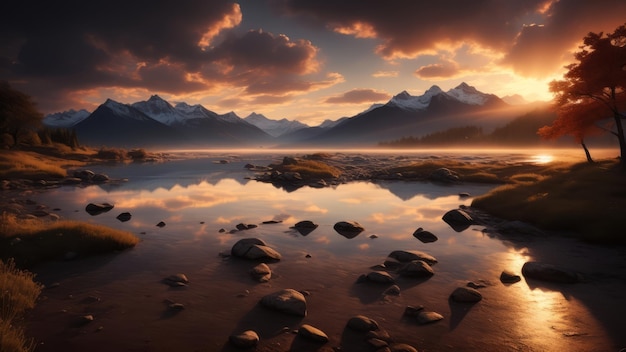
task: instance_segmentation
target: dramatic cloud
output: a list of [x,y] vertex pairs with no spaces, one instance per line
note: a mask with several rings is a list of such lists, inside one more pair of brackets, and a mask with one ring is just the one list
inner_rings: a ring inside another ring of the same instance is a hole
[[460,72],[458,64],[452,61],[444,61],[439,63],[427,65],[421,67],[415,71],[415,75],[419,78],[426,79],[441,79],[452,78]]
[[384,92],[380,92],[370,89],[353,89],[341,95],[327,98],[324,103],[337,104],[358,104],[366,102],[374,102],[385,101],[391,98],[389,94]]
[[[376,50],[378,54],[389,60],[401,58],[414,58],[444,49],[453,51],[464,43],[499,52],[504,59],[500,63],[513,67],[519,74],[541,76],[554,71],[571,59],[570,52],[588,31],[612,31],[626,20],[626,2],[619,0],[580,1],[576,0],[539,0],[519,1],[497,0],[473,1],[460,0],[420,1],[398,0],[381,1],[373,0],[348,0],[332,4],[315,0],[276,0],[272,3],[285,14],[303,17],[339,33],[360,37],[375,37],[382,41]],[[432,71],[441,70],[445,68],[434,66],[426,69],[425,78]]]
[[184,0],[174,4],[165,2],[91,1],[66,1],[62,6],[53,2],[18,2],[12,11],[3,11],[0,15],[0,78],[9,80],[17,88],[39,97],[38,101],[43,108],[54,109],[55,101],[67,101],[75,92],[112,87],[123,89],[133,88],[179,95],[216,89],[222,86],[244,87],[249,94],[267,93],[284,95],[292,90],[305,91],[333,84],[323,77],[317,81],[307,76],[320,71],[320,64],[316,59],[318,48],[306,40],[290,40],[287,36],[254,30],[238,35],[233,29],[242,22],[242,14],[239,4],[224,1]]

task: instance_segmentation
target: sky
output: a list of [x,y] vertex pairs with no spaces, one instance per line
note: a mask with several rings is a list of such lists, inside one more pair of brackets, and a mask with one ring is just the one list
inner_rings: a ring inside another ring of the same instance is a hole
[[0,80],[8,81],[12,87],[30,95],[44,114],[82,108],[92,111],[109,98],[126,104],[144,100],[155,94],[172,103],[200,104],[217,113],[235,112],[242,118],[255,111],[272,119],[298,120],[313,126],[324,120],[352,116],[405,90],[413,95],[420,95],[434,84],[446,90],[465,82],[481,91],[502,97],[518,94],[528,101],[551,100],[548,82],[561,78],[587,32],[611,32],[626,22],[626,0],[341,0],[331,1],[309,0],[179,0],[175,1],[115,0],[21,0],[0,11]]

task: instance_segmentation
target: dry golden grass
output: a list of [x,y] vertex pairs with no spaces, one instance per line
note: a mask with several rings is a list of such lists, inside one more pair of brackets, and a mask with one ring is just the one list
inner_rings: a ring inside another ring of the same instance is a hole
[[66,171],[64,168],[67,164],[66,160],[48,157],[44,157],[37,153],[26,151],[0,151],[0,178],[5,179],[12,179],[16,178],[33,179],[61,178],[66,176]]
[[42,286],[34,281],[34,275],[29,272],[17,269],[13,261],[10,260],[6,262],[0,261],[0,351],[7,352],[20,352],[33,351],[35,346],[34,342],[25,337],[24,330],[20,321],[25,311],[33,308],[38,297],[42,290]]
[[336,178],[341,175],[341,171],[338,169],[321,161],[313,160],[299,160],[296,164],[282,165],[278,166],[279,171],[284,172],[297,172],[301,174],[303,178],[307,179],[312,178],[319,178],[323,179]]
[[36,219],[23,221],[10,214],[2,214],[1,219],[0,232],[3,236],[0,240],[0,258],[14,258],[19,265],[29,266],[45,260],[63,259],[67,252],[73,252],[80,256],[106,253],[121,250],[132,247],[138,243],[139,239],[130,232],[118,230],[100,225],[75,221],[62,221],[51,223]]
[[626,174],[615,159],[590,164],[586,163],[574,164],[567,168],[560,168],[558,172],[545,176],[533,174],[514,175],[508,179],[519,181],[514,184],[499,187],[485,195],[474,199],[472,206],[482,209],[495,216],[507,219],[515,219],[525,221],[549,230],[565,231],[577,234],[582,239],[593,242],[606,243],[626,243],[626,236],[619,229],[623,227],[623,212],[626,207]]

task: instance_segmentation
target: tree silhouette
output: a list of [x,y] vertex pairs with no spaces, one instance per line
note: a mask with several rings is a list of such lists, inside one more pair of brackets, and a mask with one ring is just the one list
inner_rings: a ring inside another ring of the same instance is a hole
[[19,91],[12,89],[7,82],[0,82],[0,134],[8,134],[12,136],[14,145],[18,145],[21,137],[29,132],[33,132],[42,125],[43,114],[38,111],[31,97]]
[[550,90],[555,94],[555,109],[558,116],[551,126],[542,127],[537,133],[546,138],[557,138],[564,135],[572,135],[583,146],[590,162],[591,158],[584,142],[585,137],[602,129],[597,125],[603,120],[612,119],[613,127],[608,131],[617,137],[620,147],[621,163],[626,169],[626,141],[622,122],[625,118],[626,100],[626,25],[622,25],[613,32],[607,34],[590,32],[584,39],[579,51],[575,54],[575,58],[578,62],[565,66],[568,70],[563,80],[550,82]]

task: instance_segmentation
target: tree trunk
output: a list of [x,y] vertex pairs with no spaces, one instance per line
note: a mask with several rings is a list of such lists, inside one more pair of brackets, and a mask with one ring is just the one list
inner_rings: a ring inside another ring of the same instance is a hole
[[626,138],[624,134],[624,131],[622,123],[621,115],[617,112],[615,112],[614,115],[617,131],[616,135],[618,139],[620,148],[620,161],[622,168],[626,169],[626,159],[625,161],[626,153]]
[[585,152],[587,160],[590,163],[594,163],[594,160],[593,160],[589,151],[584,141],[581,141],[581,145],[583,148]]

